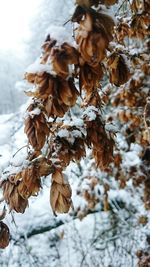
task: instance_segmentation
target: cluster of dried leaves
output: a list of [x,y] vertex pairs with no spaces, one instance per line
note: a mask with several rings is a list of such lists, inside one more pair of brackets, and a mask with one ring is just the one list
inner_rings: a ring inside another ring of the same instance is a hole
[[129,8],[130,8],[132,13],[132,17],[128,17],[128,19],[124,18],[125,17],[121,18],[120,22],[116,28],[117,28],[116,36],[119,43],[124,43],[124,40],[126,37],[131,38],[137,38],[144,39],[146,35],[148,38],[150,34],[149,24],[150,26],[150,5],[149,0],[133,0]]
[[[115,163],[117,170],[115,177],[120,181],[121,187],[125,187],[127,181],[132,179],[134,187],[144,184],[144,193],[143,198],[146,210],[150,210],[150,171],[149,167],[150,159],[150,152],[149,148],[150,140],[150,92],[149,88],[150,60],[149,51],[150,53],[150,34],[149,30],[150,24],[150,5],[149,1],[142,1],[133,0],[131,6],[131,16],[128,22],[126,22],[128,29],[124,30],[120,28],[121,24],[119,23],[115,28],[115,34],[117,39],[122,46],[122,52],[124,50],[130,59],[131,71],[131,77],[129,81],[118,89],[117,92],[110,93],[109,98],[113,107],[116,109],[115,113],[110,115],[110,120],[119,120],[122,133],[125,138],[129,148],[133,142],[140,145],[142,149],[141,156],[140,154],[141,162],[140,166],[131,167],[128,171],[123,171],[121,167],[122,157],[119,151]],[[133,23],[138,20],[141,25],[136,25],[134,30],[133,27]],[[125,49],[127,42],[130,50]],[[139,46],[137,46],[137,42],[139,42]]]
[[[150,66],[146,54],[150,49],[150,41],[148,40],[142,53],[131,55],[125,48],[127,38],[142,38],[149,35],[149,20],[150,6],[148,1],[132,1],[130,23],[122,18],[116,26],[113,18],[102,10],[101,4],[108,6],[113,5],[118,1],[112,0],[97,1],[89,0],[76,0],[77,5],[71,21],[77,25],[74,32],[76,44],[76,48],[66,42],[60,44],[48,35],[42,47],[41,65],[45,67],[45,71],[29,72],[25,73],[25,79],[34,86],[35,90],[25,93],[32,98],[32,103],[28,106],[25,122],[25,132],[27,136],[30,148],[26,164],[18,172],[10,174],[7,178],[1,182],[4,199],[9,206],[10,210],[23,213],[28,205],[29,196],[36,196],[41,188],[41,178],[51,174],[50,201],[54,214],[68,212],[72,204],[71,197],[71,189],[64,171],[71,161],[77,161],[86,156],[86,146],[90,147],[97,167],[111,174],[114,167],[116,178],[120,181],[121,187],[125,186],[129,177],[134,176],[135,184],[145,183],[145,194],[144,199],[147,210],[150,204],[149,195],[150,184],[149,179],[149,152],[146,151],[142,158],[146,165],[141,164],[142,175],[138,176],[139,170],[133,169],[122,179],[121,165],[122,159],[119,152],[114,153],[114,142],[113,135],[105,130],[105,124],[101,112],[103,100],[100,93],[101,89],[100,81],[106,73],[111,83],[116,87],[120,87],[114,95],[110,94],[105,98],[115,107],[122,107],[114,114],[122,124],[127,123],[124,133],[129,143],[137,141],[147,149],[149,141],[149,118],[150,108],[148,92],[145,88],[145,78],[150,72]],[[80,97],[80,107],[83,111],[83,123],[81,127],[65,124],[64,116],[76,103]],[[93,209],[99,200],[93,193],[98,181],[97,177],[89,177],[90,193],[86,191],[78,193],[89,203],[89,209]],[[8,227],[0,221],[0,248],[6,247],[9,242],[9,232]],[[103,202],[104,210],[109,210],[108,196],[109,186],[104,183],[104,197]],[[143,72],[139,75],[131,76],[135,68]],[[130,71],[127,63],[126,56],[131,59],[132,66]],[[113,40],[122,45],[121,49],[112,43]],[[111,115],[109,121],[113,120],[115,116]],[[75,87],[78,82],[79,88]]]
[[9,206],[10,210],[14,210],[19,213],[24,213],[25,210],[28,205],[28,198],[31,196],[36,196],[38,193],[41,187],[41,178],[42,176],[46,176],[48,175],[54,170],[51,161],[43,157],[39,157],[31,161],[26,168],[21,168],[23,169],[19,172],[15,174],[8,176],[7,180],[3,180],[1,183],[1,187],[3,191],[3,195],[4,199]]
[[138,265],[138,267],[148,267],[150,264],[150,254],[148,249],[143,251],[141,250],[137,251],[137,256],[139,260]]
[[97,175],[98,176],[83,176],[79,182],[76,193],[77,195],[85,200],[84,206],[84,208],[82,204],[82,208],[80,205],[76,207],[77,217],[81,220],[90,212],[88,211],[93,211],[97,205],[98,206],[100,203],[102,211],[103,210],[106,211],[110,210],[110,205],[108,196],[108,192],[110,189],[110,188],[109,184],[105,181],[98,179],[101,178]]

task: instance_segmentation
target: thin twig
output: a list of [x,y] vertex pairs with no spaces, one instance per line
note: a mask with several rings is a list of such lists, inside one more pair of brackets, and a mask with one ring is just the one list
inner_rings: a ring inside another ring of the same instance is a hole
[[63,25],[64,26],[71,21],[71,18],[67,20]]
[[115,16],[116,16],[124,4],[127,0],[124,0],[120,6],[117,10],[115,14]]
[[27,147],[28,149],[29,145],[25,145],[19,149],[13,156],[13,157],[17,156],[15,155],[24,148]]

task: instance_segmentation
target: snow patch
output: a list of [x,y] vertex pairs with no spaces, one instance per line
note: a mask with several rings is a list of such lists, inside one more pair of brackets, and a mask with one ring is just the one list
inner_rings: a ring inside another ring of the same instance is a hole
[[92,121],[96,119],[97,115],[96,113],[98,113],[98,109],[94,106],[88,106],[84,112],[83,113],[83,117],[87,116],[89,121]]
[[46,72],[54,76],[56,76],[56,72],[53,70],[53,66],[51,60],[49,60],[47,64],[41,64],[40,60],[41,62],[41,60],[39,57],[34,63],[29,66],[26,70],[27,73],[38,73],[36,74]]
[[46,30],[46,35],[50,34],[50,38],[55,39],[53,40],[57,40],[57,45],[60,45],[64,43],[65,42],[69,43],[69,44],[73,45],[73,41],[74,41],[72,37],[71,36],[70,32],[65,29],[66,28],[62,26],[58,26],[52,25]]

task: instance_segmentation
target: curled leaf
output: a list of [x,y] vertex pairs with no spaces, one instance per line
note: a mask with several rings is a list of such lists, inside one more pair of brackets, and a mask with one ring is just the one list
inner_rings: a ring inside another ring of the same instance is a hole
[[2,249],[6,248],[9,244],[10,234],[8,226],[4,223],[2,222],[0,222],[0,249]]

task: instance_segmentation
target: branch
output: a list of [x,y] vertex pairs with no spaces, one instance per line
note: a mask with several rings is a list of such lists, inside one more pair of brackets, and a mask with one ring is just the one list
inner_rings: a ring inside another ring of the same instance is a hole
[[[57,229],[58,227],[67,223],[67,221],[54,217],[54,219],[49,223],[51,224],[44,226],[46,225],[40,225],[39,227],[35,226],[31,227],[28,232],[23,235],[23,234],[20,235],[18,240],[21,239],[28,239],[35,235],[42,234],[46,232],[50,231],[54,229]],[[109,211],[112,212],[113,212],[113,214],[117,216],[117,218],[121,220],[125,225],[129,226],[128,222],[127,222],[121,218],[120,219],[120,215],[116,210],[114,213],[114,206],[112,204],[112,210]],[[91,214],[95,214],[101,212],[99,211],[103,211],[103,208],[95,210],[87,210],[85,216],[85,217]],[[74,212],[72,215],[71,213],[72,221],[80,218],[76,215],[78,214]],[[12,237],[11,239],[15,241],[18,241]]]
[[[50,224],[46,226],[44,225],[42,225],[38,227],[32,228],[26,233],[23,235],[22,233],[18,238],[17,236],[17,240],[12,236],[11,235],[11,240],[16,241],[14,242],[18,242],[21,239],[27,239],[31,238],[31,237],[36,235],[45,233],[46,232],[50,231],[54,229],[57,229],[58,227],[67,223],[66,221],[59,219],[59,220],[54,219]],[[92,211],[90,209],[86,215],[87,217],[87,215],[100,212],[99,210]],[[75,214],[72,216],[72,220],[80,219],[77,216],[77,214]]]
[[[51,224],[46,226],[42,226],[38,228],[33,228],[27,233],[26,238],[31,238],[33,236],[47,232],[57,228],[62,225],[66,223],[65,222],[61,220],[57,221],[55,221],[54,224]],[[24,238],[23,234],[21,237],[20,235],[20,238]]]

